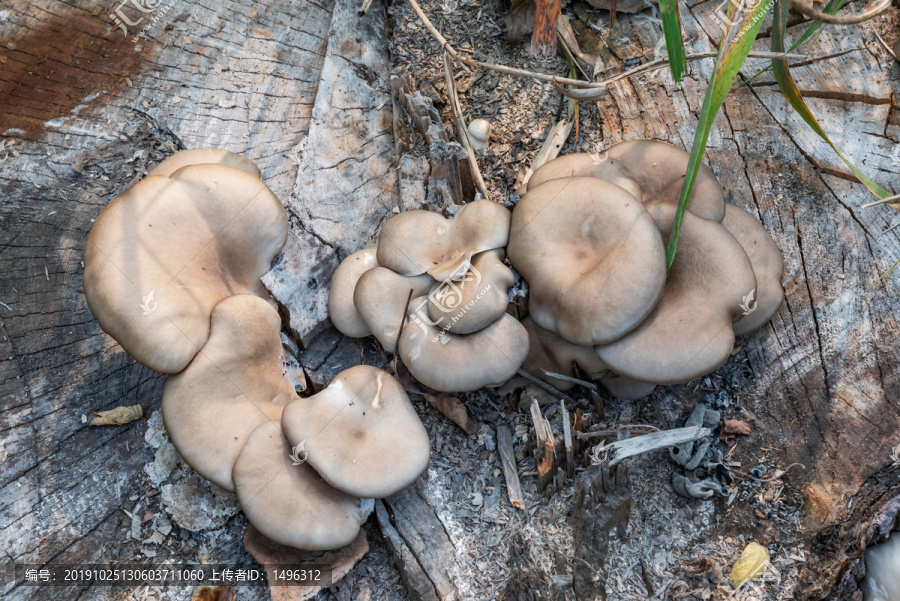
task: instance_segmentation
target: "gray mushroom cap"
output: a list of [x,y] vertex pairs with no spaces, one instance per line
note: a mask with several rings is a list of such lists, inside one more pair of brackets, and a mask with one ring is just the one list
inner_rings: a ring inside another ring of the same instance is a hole
[[369,327],[358,312],[354,303],[354,292],[361,277],[367,272],[377,267],[376,248],[368,248],[353,253],[345,258],[339,265],[333,274],[329,290],[329,298],[328,302],[329,316],[335,328],[344,335],[356,338],[367,336],[372,333]]
[[[678,249],[662,296],[650,315],[635,329],[622,338],[609,344],[595,347],[599,356],[614,372],[638,381],[659,384],[684,383],[711,372],[724,363],[733,349],[734,339],[732,323],[742,312],[742,298],[757,285],[750,262],[737,240],[720,224],[685,212],[680,232]],[[653,208],[653,216],[667,240],[674,219],[675,206],[662,204]]]
[[218,164],[242,170],[260,179],[262,175],[255,163],[238,154],[222,149],[188,149],[177,152],[164,160],[147,174],[154,175],[170,176],[179,169],[188,165],[207,164]]
[[309,464],[332,486],[351,495],[367,498],[384,498],[404,488],[416,480],[428,466],[430,454],[430,441],[427,433],[401,384],[389,374],[374,367],[360,364],[342,372],[326,388],[314,396],[290,403],[285,410],[281,425],[288,440],[295,447],[303,442]]
[[427,318],[427,297],[419,297],[410,304],[409,319],[401,334],[399,342],[399,354],[404,364],[418,381],[436,390],[447,392],[463,392],[501,385],[514,376],[524,360],[528,350],[528,335],[526,329],[514,318],[507,313],[485,328],[471,334],[459,335],[443,331]]
[[583,177],[550,180],[528,191],[515,207],[507,252],[511,263],[525,278],[529,286],[529,312],[535,323],[578,346],[587,346],[615,341],[639,325],[651,311],[662,293],[666,278],[665,250],[659,230],[642,203],[622,188],[603,180]]
[[494,201],[480,199],[462,206],[451,220],[436,213],[420,210],[406,211],[391,218],[383,227],[379,235],[377,258],[379,264],[405,276],[413,276],[427,273],[437,280],[455,279],[477,253],[506,246],[509,233],[510,211]]
[[139,362],[161,373],[179,373],[207,341],[211,309],[224,297],[247,291],[268,297],[259,279],[287,239],[287,215],[280,201],[259,178],[241,170],[219,164],[201,164],[182,167],[168,177],[151,174],[108,204],[96,219],[85,245],[83,286],[89,307],[103,329]]
[[606,154],[575,153],[561,156],[548,162],[535,171],[528,183],[527,189],[530,190],[549,180],[571,177],[591,177],[604,180],[619,186],[643,202],[643,194],[635,179],[622,162],[610,157]]
[[261,298],[247,294],[238,294],[221,300],[212,311],[210,337],[202,349],[184,371],[167,379],[162,393],[162,414],[171,441],[188,464],[202,476],[225,490],[235,491],[231,476],[234,463],[251,432],[262,423],[280,419],[284,407],[297,396],[282,367],[281,321],[277,311]]
[[[649,207],[657,203],[677,204],[679,199],[690,156],[689,152],[667,143],[653,140],[637,140],[619,143],[609,148],[607,152],[608,156],[621,162],[637,183],[643,194],[643,201]],[[707,165],[701,164],[696,180],[687,204],[687,209],[698,216],[718,222],[722,222],[725,212],[724,192],[712,171]]]
[[750,260],[756,278],[757,286],[751,299],[748,295],[743,304],[748,312],[732,325],[737,336],[753,332],[769,322],[784,302],[784,290],[781,282],[784,272],[784,265],[782,253],[764,227],[749,213],[739,206],[728,203],[722,224],[739,242]]
[[349,544],[356,538],[361,524],[365,522],[373,507],[372,500],[363,500],[346,494],[330,486],[307,464],[294,465],[292,448],[284,436],[279,421],[263,423],[253,430],[235,463],[232,477],[235,484],[237,496],[246,517],[263,535],[278,543],[305,550],[325,550],[339,548]]
[[353,296],[354,304],[358,313],[369,329],[379,341],[386,352],[394,354],[407,301],[426,293],[435,282],[428,274],[407,277],[400,275],[389,269],[379,266],[363,274],[356,286]]
[[506,254],[501,248],[474,254],[471,265],[462,279],[454,281],[448,280],[436,283],[432,287],[428,297],[428,317],[440,327],[446,327],[447,331],[457,334],[467,334],[475,332],[486,327],[501,317],[506,311],[508,304],[507,290],[516,283],[514,273],[502,262]]

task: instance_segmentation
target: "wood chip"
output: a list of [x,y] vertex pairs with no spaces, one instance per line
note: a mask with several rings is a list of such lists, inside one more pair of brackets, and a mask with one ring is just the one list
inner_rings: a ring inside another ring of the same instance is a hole
[[134,405],[132,406],[121,406],[114,409],[97,413],[91,414],[92,420],[87,424],[91,426],[122,425],[143,417],[143,410],[141,405]]

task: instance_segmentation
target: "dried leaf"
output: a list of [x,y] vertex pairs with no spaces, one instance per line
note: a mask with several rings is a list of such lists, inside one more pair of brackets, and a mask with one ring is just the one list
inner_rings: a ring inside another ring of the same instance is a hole
[[534,0],[512,0],[509,12],[504,16],[504,20],[507,30],[507,42],[512,45],[518,43],[532,32],[534,24],[536,9],[536,5]]
[[749,436],[752,432],[751,426],[746,421],[734,419],[726,419],[721,430],[720,439],[724,439],[740,435]]
[[143,410],[140,404],[131,406],[121,406],[111,410],[91,414],[92,420],[87,424],[91,426],[122,425],[143,417]]
[[440,412],[462,428],[467,434],[472,435],[477,433],[478,426],[470,417],[465,406],[456,398],[447,394],[441,394],[436,396],[428,394],[424,394],[425,399]]
[[754,580],[763,574],[768,566],[770,561],[770,556],[768,550],[755,541],[748,544],[744,549],[740,557],[734,565],[729,579],[729,583],[733,588],[737,588],[749,580]]

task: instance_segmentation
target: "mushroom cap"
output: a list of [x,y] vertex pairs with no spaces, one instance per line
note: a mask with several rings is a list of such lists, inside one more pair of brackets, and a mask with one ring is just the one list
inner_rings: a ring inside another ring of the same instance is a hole
[[366,501],[346,494],[330,486],[308,464],[293,465],[293,452],[281,429],[281,423],[276,421],[264,423],[253,430],[235,463],[232,475],[238,499],[247,518],[263,535],[278,543],[305,550],[328,550],[342,547],[352,542],[370,513],[373,505],[371,500]]
[[601,156],[587,153],[576,153],[568,155],[561,156],[548,162],[535,171],[528,183],[527,189],[530,190],[549,180],[571,177],[591,177],[601,179],[621,187],[643,202],[643,194],[635,179],[625,167],[623,163],[606,155]]
[[[619,143],[607,149],[609,157],[621,161],[637,183],[643,194],[644,203],[649,206],[660,203],[677,204],[679,199],[690,156],[689,152],[667,143],[653,140],[636,140]],[[718,222],[722,221],[725,211],[724,192],[712,171],[707,165],[701,164],[686,208],[698,216]]]
[[411,276],[427,273],[438,281],[461,278],[473,255],[481,252],[506,246],[509,234],[510,212],[503,206],[490,200],[480,199],[462,206],[451,220],[436,213],[422,210],[407,211],[393,217],[383,227],[379,236],[377,255],[378,263],[402,275]]
[[224,298],[212,310],[209,339],[185,370],[167,379],[162,393],[162,414],[171,441],[188,464],[202,476],[222,488],[233,492],[232,468],[250,433],[262,423],[280,419],[284,408],[296,396],[292,384],[284,374],[282,365],[281,320],[276,310],[263,299],[249,294],[240,294]]
[[618,399],[627,401],[640,400],[650,395],[655,389],[657,385],[650,383],[637,381],[620,375],[613,372],[609,372],[601,379],[601,383],[608,392]]
[[470,141],[475,151],[480,151],[487,148],[492,131],[492,126],[490,122],[484,119],[479,118],[470,122],[467,129]]
[[378,266],[375,248],[368,248],[356,252],[348,256],[339,264],[332,277],[329,292],[328,308],[331,320],[336,329],[346,336],[357,338],[370,335],[372,332],[356,309],[354,302],[354,293],[361,275]]
[[529,335],[529,347],[528,354],[522,366],[523,370],[562,391],[570,390],[575,387],[574,383],[545,375],[542,370],[572,377],[577,377],[573,365],[577,364],[591,380],[595,379],[606,371],[606,367],[596,353],[593,347],[576,346],[566,341],[553,332],[544,329],[534,323],[530,315],[521,321]]
[[[678,249],[662,296],[650,315],[634,330],[624,337],[609,344],[595,347],[599,356],[614,372],[638,381],[660,384],[684,383],[711,372],[726,361],[733,348],[734,334],[731,324],[741,313],[742,298],[757,286],[750,262],[737,240],[720,224],[685,212],[680,231]],[[660,204],[653,209],[653,215],[666,240],[669,236],[676,209],[674,205]]]
[[286,407],[282,420],[282,427],[290,444],[295,446],[304,443],[308,462],[329,485],[348,494],[365,498],[384,498],[404,488],[416,480],[427,468],[430,456],[430,441],[427,433],[401,384],[389,374],[372,366],[358,365],[342,372],[323,390],[314,396],[296,401]]
[[247,291],[268,296],[259,280],[286,241],[288,220],[284,207],[260,179],[236,168],[213,164],[183,166],[170,177],[150,175],[112,201],[96,219],[85,246],[83,286],[88,305],[103,329],[139,362],[161,373],[179,373],[207,341],[212,308],[224,297]]
[[169,177],[176,171],[184,166],[202,164],[219,164],[242,170],[260,179],[261,173],[254,162],[238,154],[222,149],[187,149],[175,153],[167,158],[147,174],[150,175],[159,175]]
[[456,281],[448,280],[434,284],[428,296],[428,317],[440,327],[456,334],[469,334],[484,328],[498,319],[505,313],[508,305],[507,289],[515,284],[515,275],[503,262],[506,253],[500,248],[475,254],[464,278]]
[[784,291],[781,281],[784,274],[784,265],[782,253],[764,227],[749,213],[740,207],[729,203],[722,224],[738,241],[748,256],[756,278],[757,285],[753,299],[748,298],[744,305],[751,308],[756,301],[756,308],[748,314],[741,317],[733,326],[736,335],[742,335],[755,331],[768,322],[780,308],[784,300]]
[[[400,275],[389,269],[379,266],[363,274],[356,286],[353,296],[355,308],[367,326],[388,353],[394,353],[407,301],[427,293],[434,283],[433,279],[426,274],[409,277]],[[414,291],[410,298],[410,290]]]
[[426,313],[427,297],[421,297],[410,303],[409,320],[403,330],[399,342],[399,355],[413,376],[420,382],[436,390],[444,392],[466,392],[482,388],[502,385],[516,374],[528,352],[528,335],[526,329],[514,318],[507,313],[485,328],[472,334],[460,335],[444,332],[430,322]]
[[603,180],[583,177],[549,180],[526,193],[515,207],[507,253],[512,264],[529,283],[529,312],[536,324],[559,335],[576,346],[588,346],[610,342],[623,336],[640,324],[653,308],[662,292],[666,277],[665,250],[658,228],[642,203],[622,188]]

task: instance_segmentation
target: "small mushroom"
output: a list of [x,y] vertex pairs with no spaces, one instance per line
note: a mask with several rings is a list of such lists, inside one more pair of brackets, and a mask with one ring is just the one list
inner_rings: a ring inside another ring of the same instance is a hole
[[219,164],[242,170],[260,179],[262,175],[255,163],[238,154],[221,149],[189,149],[177,152],[167,158],[147,174],[149,175],[159,175],[169,177],[177,170],[188,165],[209,164]]
[[553,179],[527,191],[514,210],[507,252],[511,263],[529,283],[529,312],[536,324],[559,335],[573,345],[586,346],[611,342],[623,336],[640,324],[653,308],[662,293],[666,278],[665,249],[657,226],[641,202],[622,188],[603,180],[584,177],[574,177],[563,179]]
[[784,291],[781,282],[784,272],[784,265],[782,253],[763,226],[749,213],[739,206],[728,203],[722,224],[739,242],[747,255],[753,268],[757,285],[751,297],[748,293],[743,304],[743,315],[733,325],[736,336],[753,332],[769,322],[784,302]]
[[625,167],[623,163],[604,154],[576,153],[559,157],[550,161],[535,171],[528,183],[528,191],[549,180],[573,177],[591,177],[604,180],[619,186],[626,190],[638,199],[643,200],[642,191],[631,174]]
[[262,423],[280,419],[284,408],[296,395],[292,384],[282,371],[281,320],[276,310],[261,298],[247,294],[238,294],[224,299],[217,304],[211,314],[210,336],[202,350],[182,372],[167,379],[162,394],[162,414],[171,441],[188,464],[202,476],[225,490],[235,491],[231,476],[234,463],[251,432]]
[[484,150],[488,147],[490,138],[492,131],[492,127],[491,123],[484,119],[478,118],[469,123],[468,128],[468,137],[472,147],[475,152],[480,152]]
[[364,273],[357,284],[353,296],[356,310],[371,332],[379,341],[386,352],[391,353],[395,351],[407,301],[427,293],[434,283],[433,279],[426,274],[410,277],[400,275],[389,269],[379,266]]
[[346,257],[339,265],[333,274],[330,286],[328,305],[330,318],[336,329],[346,336],[358,338],[370,335],[372,332],[358,312],[354,303],[354,292],[361,276],[370,270],[378,266],[376,259],[376,248],[368,248],[356,252]]
[[108,204],[96,219],[85,246],[83,286],[89,307],[103,329],[139,362],[162,373],[179,373],[208,340],[210,311],[224,297],[245,291],[268,296],[259,279],[286,241],[288,220],[282,204],[257,176],[222,164],[200,164],[181,167],[170,176],[149,175]]
[[408,322],[402,332],[399,342],[399,354],[404,364],[418,381],[436,390],[444,392],[463,392],[476,390],[483,387],[500,386],[514,376],[527,355],[528,347],[528,333],[516,319],[505,313],[489,326],[472,334],[460,335],[443,331],[427,318],[427,297],[421,297],[411,302]]
[[407,211],[393,217],[383,227],[380,233],[377,251],[378,264],[402,275],[411,276],[427,273],[438,281],[457,279],[463,276],[473,256],[478,253],[507,246],[510,223],[510,211],[503,206],[490,200],[480,199],[462,206],[451,220],[436,213],[422,210]]
[[504,314],[508,305],[507,290],[516,283],[514,274],[503,262],[505,254],[502,248],[479,253],[473,257],[472,263],[463,278],[454,281],[448,280],[434,284],[428,297],[428,315],[431,320],[448,331],[457,334],[469,334],[488,326]]
[[608,392],[618,399],[627,401],[640,400],[652,394],[657,385],[651,383],[641,382],[612,372],[608,372],[601,380],[601,383]]
[[[641,382],[664,384],[684,383],[713,371],[729,357],[734,343],[734,333],[731,324],[741,313],[742,297],[757,286],[750,262],[737,240],[720,224],[685,212],[680,234],[678,251],[670,271],[664,292],[650,315],[635,329],[622,338],[609,344],[596,347],[599,356],[614,372]],[[664,239],[668,239],[675,213],[675,205],[659,204],[652,211]]]
[[365,498],[384,498],[408,486],[428,467],[430,453],[430,441],[427,433],[401,384],[386,372],[367,365],[360,365],[341,372],[328,387],[312,397],[297,400],[286,407],[282,420],[282,427],[289,442],[294,446],[302,444],[307,453],[307,461],[328,484],[348,494]]
[[346,494],[330,486],[306,463],[298,463],[291,458],[297,456],[284,436],[279,420],[262,424],[252,431],[235,463],[232,475],[238,499],[247,518],[263,535],[278,543],[305,550],[328,550],[342,547],[352,542],[358,534],[360,525],[366,521],[374,506],[372,499],[363,500]]
[[601,376],[606,371],[606,367],[598,357],[593,347],[576,346],[564,340],[556,334],[537,325],[529,316],[521,322],[528,332],[529,338],[529,348],[527,356],[522,366],[523,370],[562,391],[570,390],[576,385],[572,382],[547,376],[543,370],[571,377],[577,377],[573,365],[579,367],[589,379],[593,380]]
[[[678,204],[690,156],[689,152],[667,143],[653,140],[637,140],[619,143],[609,148],[607,152],[609,157],[620,161],[636,181],[643,194],[643,201],[649,207],[657,203]],[[698,216],[718,222],[722,222],[725,212],[724,192],[709,166],[701,164],[696,180],[687,204],[687,209]]]

